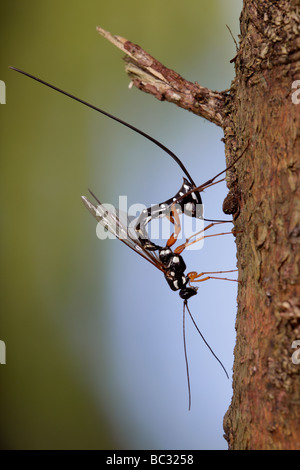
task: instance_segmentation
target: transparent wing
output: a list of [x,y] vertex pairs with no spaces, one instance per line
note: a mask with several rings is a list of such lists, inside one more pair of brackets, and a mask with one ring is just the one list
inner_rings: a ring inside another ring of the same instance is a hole
[[117,210],[111,211],[102,204],[90,190],[90,192],[97,202],[97,206],[91,202],[84,196],[81,197],[85,206],[94,217],[99,222],[111,233],[130,248],[163,272],[165,271],[156,253],[144,249],[139,240],[127,217],[121,216]]

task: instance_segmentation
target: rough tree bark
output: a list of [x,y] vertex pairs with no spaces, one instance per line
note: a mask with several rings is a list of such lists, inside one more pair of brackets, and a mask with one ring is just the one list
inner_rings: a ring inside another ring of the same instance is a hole
[[292,98],[292,83],[300,79],[300,0],[245,0],[240,19],[241,29],[239,49],[234,59],[236,75],[229,92],[215,92],[185,80],[178,74],[162,65],[138,46],[118,36],[114,36],[98,27],[99,32],[126,53],[126,69],[134,85],[162,100],[168,100],[223,127],[227,166],[231,164],[248,145],[244,155],[226,178],[229,192],[224,202],[224,211],[233,215],[236,231],[243,231],[237,235],[237,255],[240,280],[236,328],[237,332],[232,401],[224,419],[225,436],[231,449],[300,449],[300,364],[292,362],[293,342],[300,339],[300,108]]
[[300,449],[300,384],[299,380],[300,366],[292,362],[292,342],[300,339],[300,191],[300,138],[300,106],[292,102],[292,84],[300,75],[300,14],[298,0],[256,1],[245,0],[241,18],[241,43],[235,62],[237,75],[231,87],[227,130],[225,134],[227,153],[244,138],[250,138],[251,147],[246,158],[239,161],[237,181],[230,189],[238,198],[240,211],[236,221],[236,230],[243,229],[243,234],[237,238],[238,266],[243,284],[240,288],[238,297],[237,338],[235,353],[233,396],[231,405],[224,419],[224,426],[230,449]]

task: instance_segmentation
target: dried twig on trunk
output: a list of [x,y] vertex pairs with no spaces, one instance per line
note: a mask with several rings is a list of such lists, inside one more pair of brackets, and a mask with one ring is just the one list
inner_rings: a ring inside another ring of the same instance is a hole
[[133,85],[143,91],[151,94],[161,101],[164,100],[171,102],[208,120],[222,127],[224,120],[224,108],[226,96],[226,92],[217,92],[201,86],[197,82],[193,83],[184,79],[176,72],[166,67],[139,46],[120,36],[115,36],[101,28],[97,27],[98,32],[126,54],[125,61],[125,69],[131,79]]

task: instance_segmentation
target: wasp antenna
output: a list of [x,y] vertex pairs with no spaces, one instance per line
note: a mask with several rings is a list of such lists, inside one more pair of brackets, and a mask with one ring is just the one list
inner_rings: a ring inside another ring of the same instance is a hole
[[206,345],[212,354],[219,363],[223,369],[228,379],[229,379],[229,376],[225,367],[221,361],[214,352],[208,343],[205,339],[194,319],[188,306],[188,304],[186,300],[185,302],[184,302],[189,314],[192,321],[196,329],[201,337],[203,341]]
[[203,220],[207,222],[220,223],[234,223],[234,221],[232,220],[227,220],[213,219],[209,219],[203,218]]
[[191,409],[191,391],[189,373],[189,369],[186,344],[185,324],[185,307],[187,307],[187,301],[186,299],[183,303],[183,338],[184,352],[186,368],[187,381],[188,389],[188,394],[189,404],[188,408],[190,412]]
[[[226,172],[234,166],[243,156],[250,145],[250,141],[248,141],[245,147],[240,155],[228,166],[222,171],[212,178],[204,183],[200,186],[195,188],[194,191],[201,191],[207,187],[214,184],[216,184],[219,182],[213,183],[215,179],[219,177],[221,175]],[[220,182],[222,181],[221,179]],[[188,193],[185,195],[186,196]]]
[[159,147],[173,158],[173,159],[179,166],[185,174],[193,186],[196,187],[196,185],[192,178],[190,174],[181,161],[173,152],[161,143],[151,136],[141,130],[121,119],[79,98],[39,78],[22,70],[12,66],[9,66],[9,68],[30,78],[60,93],[92,109],[121,124],[139,134],[147,139]]

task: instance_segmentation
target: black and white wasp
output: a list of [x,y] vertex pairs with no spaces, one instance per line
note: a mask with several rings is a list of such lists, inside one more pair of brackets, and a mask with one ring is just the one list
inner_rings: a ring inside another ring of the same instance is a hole
[[[51,88],[77,101],[118,122],[151,141],[169,155],[179,166],[185,175],[182,186],[174,196],[143,211],[133,227],[130,220],[124,222],[117,211],[113,212],[106,209],[91,191],[90,191],[95,200],[95,204],[82,195],[83,203],[96,220],[100,223],[117,238],[163,273],[170,288],[174,291],[179,291],[179,295],[183,300],[183,339],[188,387],[189,409],[191,408],[191,393],[185,334],[185,316],[187,311],[196,329],[206,345],[223,369],[227,377],[229,377],[225,367],[204,338],[188,306],[188,300],[197,294],[198,288],[191,284],[213,279],[219,279],[238,282],[234,279],[225,278],[215,275],[237,271],[235,270],[212,272],[190,272],[186,274],[186,265],[181,254],[188,246],[205,238],[234,232],[227,232],[211,235],[204,235],[205,231],[217,224],[231,222],[203,218],[203,212],[198,210],[202,205],[202,199],[200,193],[207,188],[224,180],[224,178],[216,180],[233,166],[242,156],[246,149],[242,153],[232,164],[212,178],[201,185],[197,186],[190,174],[179,158],[169,149],[151,136],[128,123],[87,102],[76,97],[32,75],[14,67],[10,68]],[[174,232],[167,241],[165,246],[156,245],[148,236],[146,229],[147,224],[157,217],[167,217],[174,226]],[[181,229],[179,214],[183,214],[210,222],[205,228],[188,239],[182,244],[173,249]]]
[[[188,300],[197,294],[198,287],[192,286],[192,283],[205,281],[209,279],[219,279],[231,281],[236,280],[216,276],[216,274],[232,272],[237,270],[213,272],[205,272],[199,273],[195,272],[185,273],[186,269],[186,265],[181,254],[185,248],[191,244],[196,242],[205,237],[227,234],[233,232],[225,232],[221,234],[208,235],[204,235],[204,231],[217,223],[212,223],[200,232],[195,234],[184,243],[173,250],[172,247],[176,242],[176,237],[173,233],[164,247],[157,245],[147,238],[142,239],[137,234],[135,228],[131,227],[131,223],[129,219],[124,222],[124,217],[121,221],[118,211],[111,211],[107,209],[91,191],[90,192],[95,201],[95,203],[82,196],[83,204],[95,218],[102,225],[117,238],[163,273],[166,280],[170,288],[174,291],[179,291],[179,295],[183,300],[183,339],[187,378],[188,386],[189,410],[191,407],[191,392],[185,333],[185,319],[186,309],[196,329],[206,345],[223,369],[228,379],[228,374],[223,364],[206,341],[197,324],[188,306]],[[175,227],[178,227],[178,215],[175,215],[176,223]]]

